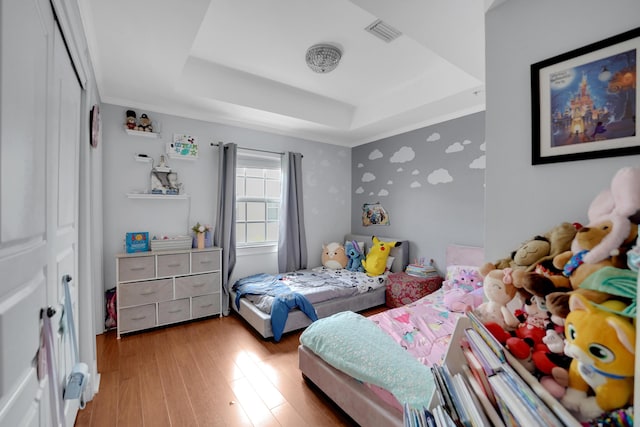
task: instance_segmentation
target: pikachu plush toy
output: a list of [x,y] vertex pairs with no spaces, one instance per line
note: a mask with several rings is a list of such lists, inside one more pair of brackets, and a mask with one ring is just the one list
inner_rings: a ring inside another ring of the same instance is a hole
[[368,276],[375,276],[383,274],[386,269],[386,263],[391,249],[401,244],[401,242],[390,241],[390,242],[381,241],[377,237],[373,236],[372,238],[373,244],[369,252],[366,256],[366,259],[362,260],[362,264]]

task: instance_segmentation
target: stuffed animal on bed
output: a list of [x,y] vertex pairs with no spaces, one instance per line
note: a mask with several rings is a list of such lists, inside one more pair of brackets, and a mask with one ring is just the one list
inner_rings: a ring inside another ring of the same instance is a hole
[[348,271],[364,272],[364,269],[362,265],[362,260],[364,259],[364,255],[362,250],[356,241],[350,241],[345,243],[345,250],[348,257],[348,262],[346,268]]
[[[583,419],[592,419],[604,412],[624,407],[633,402],[635,346],[635,328],[628,318],[594,307],[583,295],[573,294],[570,298],[570,312],[566,319],[565,332],[566,338],[565,353],[573,358],[570,368],[569,387],[561,402],[567,409],[578,412]],[[608,310],[619,311],[621,307],[609,306]],[[618,301],[608,301],[602,305],[622,303]],[[594,396],[588,396],[589,389],[593,390]]]
[[446,308],[451,311],[458,312],[464,312],[472,310],[483,303],[484,293],[482,286],[482,276],[477,267],[456,265],[447,267],[447,273],[446,278],[442,285],[444,291],[443,302]]
[[323,266],[332,269],[344,269],[347,265],[348,259],[345,250],[344,246],[339,243],[333,242],[323,246],[323,250],[321,259]]
[[366,259],[362,260],[362,265],[368,276],[377,276],[383,274],[386,269],[386,263],[390,253],[390,250],[395,247],[400,246],[401,242],[389,241],[391,242],[385,242],[380,240],[375,236],[372,237],[373,244],[370,251],[366,256]]

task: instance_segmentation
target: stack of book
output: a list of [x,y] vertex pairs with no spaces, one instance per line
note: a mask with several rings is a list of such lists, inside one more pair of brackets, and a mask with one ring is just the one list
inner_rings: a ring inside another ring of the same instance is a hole
[[413,264],[409,264],[405,269],[405,273],[415,277],[425,278],[436,277],[439,275],[437,269],[434,267],[432,262],[428,264],[424,264],[424,259],[419,259],[421,260],[416,260]]
[[465,328],[461,344],[461,351],[468,364],[462,364],[460,371],[452,375],[446,366],[432,366],[438,403],[429,413],[433,418],[433,424],[421,424],[442,427],[465,427],[496,426],[506,427],[525,426],[539,427],[554,426],[562,427],[580,425],[554,398],[543,400],[540,396],[541,392],[539,384],[533,377],[523,380],[522,375],[530,375],[502,346],[490,333],[473,313],[467,313],[470,326]]

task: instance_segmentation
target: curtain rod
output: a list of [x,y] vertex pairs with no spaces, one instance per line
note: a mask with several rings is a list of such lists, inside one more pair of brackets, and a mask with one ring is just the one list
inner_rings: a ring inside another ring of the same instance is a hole
[[[274,154],[283,155],[286,153],[282,152],[277,152],[268,150],[251,148],[238,147],[238,149],[253,151],[269,153]],[[220,146],[220,144],[224,144],[222,142],[214,143],[215,142],[210,142],[210,146]]]

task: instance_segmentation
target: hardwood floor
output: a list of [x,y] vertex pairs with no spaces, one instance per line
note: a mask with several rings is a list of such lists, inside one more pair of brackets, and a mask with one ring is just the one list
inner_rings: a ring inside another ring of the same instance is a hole
[[[114,331],[97,336],[97,362],[101,380],[99,393],[79,412],[75,423],[76,427],[116,426],[120,427],[205,426],[357,426],[354,422],[320,392],[305,383],[298,368],[297,348],[301,332],[293,332],[285,335],[279,343],[263,339],[235,314],[227,317],[208,319],[126,336],[118,340]],[[364,316],[385,310],[381,307],[365,311]]]

